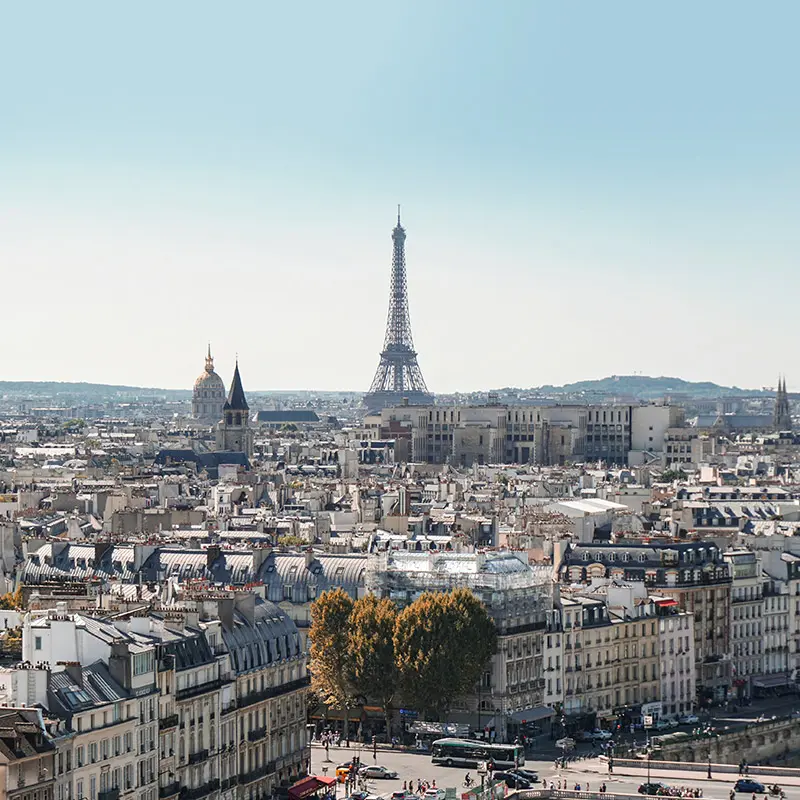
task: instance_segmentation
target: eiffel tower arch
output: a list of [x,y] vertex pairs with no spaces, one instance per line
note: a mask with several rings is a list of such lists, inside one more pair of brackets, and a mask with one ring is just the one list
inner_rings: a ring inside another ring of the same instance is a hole
[[411,330],[408,297],[404,246],[406,237],[405,229],[401,226],[398,206],[397,224],[392,233],[393,252],[389,307],[384,344],[379,363],[369,391],[364,397],[364,403],[370,413],[386,407],[401,405],[405,402],[412,405],[427,405],[433,403],[434,397],[428,390],[422,375],[414,348]]

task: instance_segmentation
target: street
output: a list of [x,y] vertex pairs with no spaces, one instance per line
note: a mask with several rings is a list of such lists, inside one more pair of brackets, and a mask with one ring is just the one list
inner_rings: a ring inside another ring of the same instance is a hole
[[[429,755],[382,749],[378,749],[377,760],[373,759],[371,747],[330,747],[330,763],[325,763],[325,749],[315,745],[312,749],[312,774],[325,775],[334,776],[336,766],[359,754],[363,765],[379,764],[398,772],[398,780],[371,780],[368,787],[371,794],[387,797],[392,792],[403,788],[403,781],[414,780],[435,781],[438,788],[456,787],[458,794],[462,791],[466,769],[432,765]],[[579,783],[582,790],[597,791],[601,783],[605,782],[609,793],[636,794],[639,785],[647,780],[645,775],[608,775],[605,763],[594,758],[576,763],[565,770],[556,769],[552,760],[526,760],[525,768],[538,772],[542,781],[566,781],[567,788],[572,789]],[[737,776],[730,775],[718,780],[706,780],[700,773],[678,772],[667,778],[653,775],[652,780],[676,786],[702,789],[704,800],[727,800]],[[800,786],[783,785],[787,798],[800,800]],[[337,788],[337,797],[344,798],[344,786],[340,784]],[[750,800],[750,794],[738,794],[739,800]],[[474,769],[469,771],[473,779],[480,779]]]

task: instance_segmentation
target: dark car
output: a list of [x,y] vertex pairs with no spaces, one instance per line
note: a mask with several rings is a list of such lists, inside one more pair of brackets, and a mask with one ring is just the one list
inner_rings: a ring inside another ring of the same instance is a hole
[[528,789],[532,788],[532,782],[510,772],[500,772],[494,771],[493,775],[494,781],[505,783],[506,786],[511,789]]
[[644,783],[638,787],[638,793],[648,795],[669,794],[670,788],[668,785],[661,782],[652,782],[648,783]]
[[735,792],[764,794],[765,790],[765,785],[759,782],[748,778],[744,778],[736,781],[734,785]]
[[531,783],[535,783],[539,781],[539,777],[537,773],[531,770],[518,768],[508,770],[509,774],[518,776],[523,779]]

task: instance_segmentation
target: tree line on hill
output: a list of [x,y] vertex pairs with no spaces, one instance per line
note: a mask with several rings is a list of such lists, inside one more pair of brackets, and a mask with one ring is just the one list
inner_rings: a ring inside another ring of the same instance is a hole
[[339,588],[323,592],[311,607],[310,643],[312,686],[318,697],[330,707],[344,711],[345,738],[349,739],[349,711],[369,701],[381,706],[386,721],[387,737],[391,731],[391,710],[399,702],[418,711],[428,719],[438,719],[449,710],[454,700],[470,693],[480,679],[489,659],[498,646],[496,629],[483,604],[467,588],[445,592],[426,592],[400,610],[390,599],[368,594],[355,601]]

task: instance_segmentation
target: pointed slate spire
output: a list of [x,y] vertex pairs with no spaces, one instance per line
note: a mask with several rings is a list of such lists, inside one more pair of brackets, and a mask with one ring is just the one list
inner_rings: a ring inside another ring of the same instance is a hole
[[224,406],[224,410],[241,411],[245,411],[249,410],[242,384],[237,359],[234,373],[227,399]]

